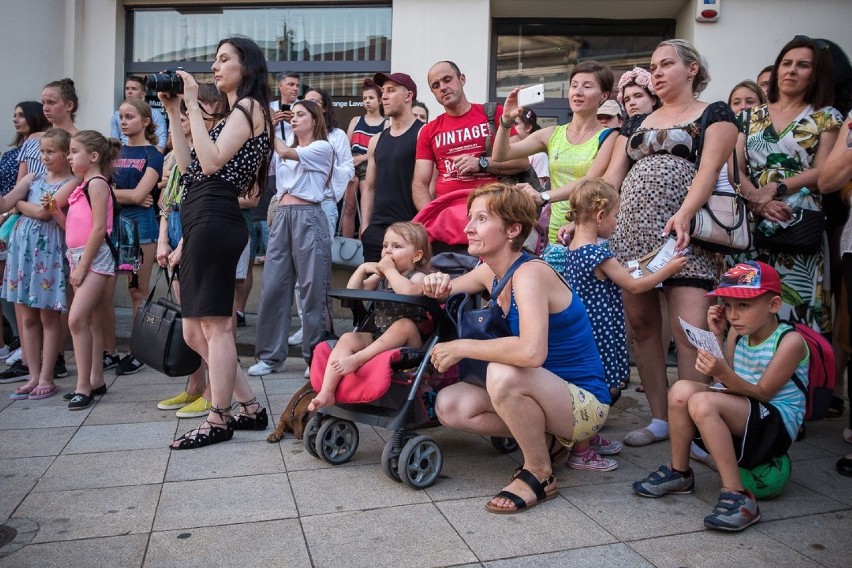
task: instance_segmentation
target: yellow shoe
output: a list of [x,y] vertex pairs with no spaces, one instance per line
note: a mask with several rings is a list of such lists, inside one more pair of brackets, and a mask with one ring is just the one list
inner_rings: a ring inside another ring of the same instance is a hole
[[175,396],[162,401],[158,403],[157,408],[163,410],[170,410],[179,409],[184,407],[202,397],[199,395],[190,395],[185,392],[183,392]]
[[200,395],[194,402],[185,406],[176,412],[176,416],[179,418],[189,418],[202,417],[208,415],[212,408],[212,403]]

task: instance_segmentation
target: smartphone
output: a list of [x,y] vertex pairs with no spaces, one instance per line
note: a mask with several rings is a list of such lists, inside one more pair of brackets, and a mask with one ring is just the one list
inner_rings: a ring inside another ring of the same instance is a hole
[[525,108],[539,104],[544,102],[545,99],[544,94],[544,84],[539,84],[533,86],[524,88],[519,91],[517,97],[519,106]]
[[707,388],[711,391],[716,392],[723,392],[727,391],[727,387],[726,387],[722,384],[713,384],[715,385],[711,385]]
[[279,112],[280,111],[290,111],[291,109],[291,105],[289,104],[280,104]]

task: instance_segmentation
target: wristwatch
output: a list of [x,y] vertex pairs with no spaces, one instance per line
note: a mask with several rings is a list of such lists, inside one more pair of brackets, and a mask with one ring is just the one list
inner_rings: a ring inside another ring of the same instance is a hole
[[488,156],[483,155],[479,157],[479,161],[478,163],[479,167],[479,171],[482,172],[486,171],[489,165],[489,161],[487,157]]
[[788,192],[788,188],[786,184],[782,181],[783,182],[777,182],[776,185],[776,192],[779,197],[781,197],[786,196]]
[[551,197],[550,193],[548,191],[544,191],[539,194],[544,204],[546,204],[550,201]]

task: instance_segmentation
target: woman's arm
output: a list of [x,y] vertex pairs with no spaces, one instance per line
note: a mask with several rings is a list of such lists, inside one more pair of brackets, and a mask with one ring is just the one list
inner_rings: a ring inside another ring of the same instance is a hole
[[[837,191],[852,179],[852,147],[847,146],[846,142],[850,132],[850,122],[846,122],[842,127],[831,151],[827,157],[824,164],[819,168],[818,185],[821,192],[826,193]],[[819,144],[822,149],[822,137]]]
[[470,271],[456,278],[451,280],[449,275],[437,272],[424,277],[422,293],[428,297],[443,301],[453,294],[477,294],[490,289],[495,273],[483,262]]
[[26,199],[28,195],[30,185],[35,174],[28,174],[18,181],[10,192],[4,196],[0,195],[0,212],[7,212],[13,209],[18,201]]
[[610,160],[602,177],[609,183],[619,189],[631,166],[629,159],[626,153],[627,137],[620,132],[614,141],[611,153]]
[[46,221],[52,218],[52,215],[41,206],[41,204],[35,204],[25,200],[19,200],[16,205],[17,210],[23,215],[32,218],[43,221]]

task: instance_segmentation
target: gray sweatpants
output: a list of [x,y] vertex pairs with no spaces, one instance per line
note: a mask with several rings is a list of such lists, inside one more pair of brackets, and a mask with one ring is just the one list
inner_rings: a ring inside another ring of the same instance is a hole
[[309,363],[313,347],[326,338],[332,327],[330,303],[327,294],[331,284],[331,238],[326,217],[321,207],[317,205],[280,205],[275,212],[269,235],[269,242],[263,272],[263,279],[256,335],[256,358],[275,368],[281,367],[287,357],[293,295],[296,281],[300,283],[299,298],[303,306],[303,332],[302,355]]

